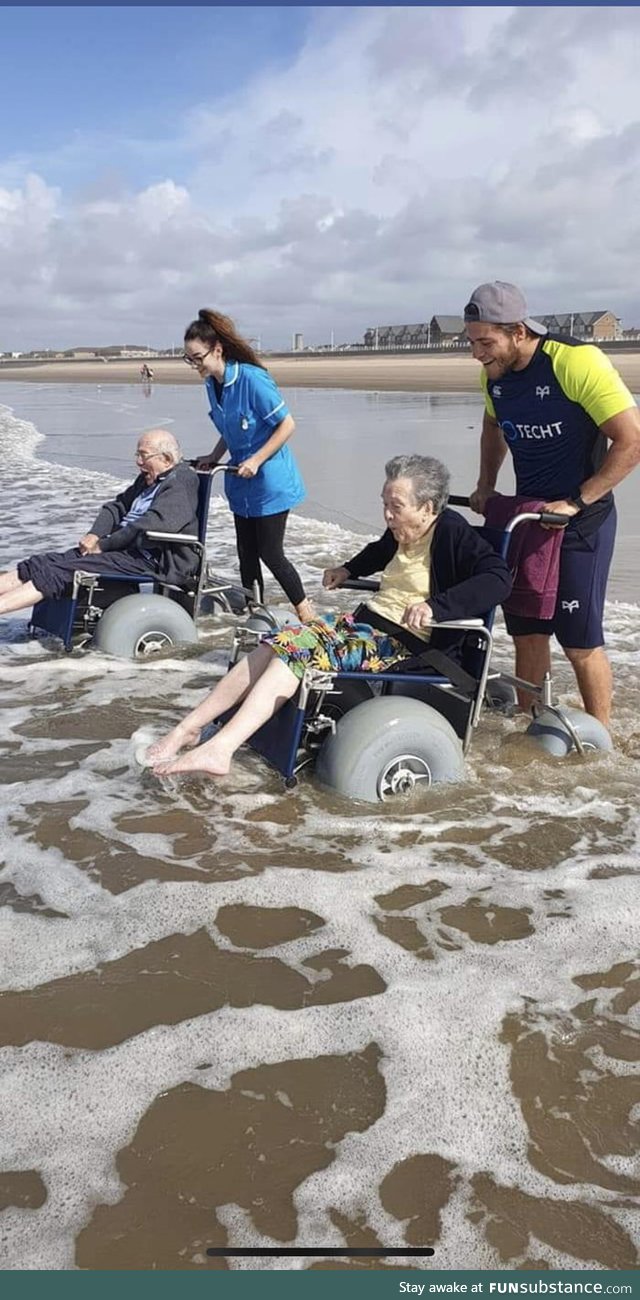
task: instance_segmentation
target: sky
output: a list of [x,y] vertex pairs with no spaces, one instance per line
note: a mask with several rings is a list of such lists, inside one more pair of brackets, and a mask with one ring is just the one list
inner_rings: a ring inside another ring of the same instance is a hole
[[638,89],[640,9],[633,7],[276,7],[22,7],[2,7],[0,152],[0,351],[131,343],[179,347],[185,327],[202,306],[224,311],[264,348],[290,346],[293,332],[302,332],[306,344],[359,342],[368,326],[426,321],[435,313],[458,314],[477,283],[497,278],[515,281],[525,290],[531,313],[613,310],[625,327],[640,325],[640,93]]

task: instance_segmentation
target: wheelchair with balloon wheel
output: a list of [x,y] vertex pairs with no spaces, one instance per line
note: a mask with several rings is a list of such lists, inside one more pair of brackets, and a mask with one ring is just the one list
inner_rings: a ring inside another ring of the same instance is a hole
[[[298,693],[246,742],[281,775],[287,788],[294,788],[302,771],[312,768],[319,782],[349,799],[370,803],[393,802],[434,784],[463,781],[465,774],[465,759],[484,708],[512,711],[516,704],[518,688],[528,691],[535,700],[527,735],[546,752],[557,757],[613,748],[609,734],[599,721],[577,708],[562,708],[554,701],[550,673],[539,686],[491,668],[495,608],[483,618],[434,623],[434,630],[450,632],[458,644],[455,658],[444,650],[427,647],[424,652],[380,673],[305,671]],[[513,530],[531,521],[558,523],[558,516],[526,512],[515,517],[503,531],[480,530],[507,560]],[[237,627],[231,663],[257,645],[266,630],[248,620],[247,625]],[[350,579],[342,587],[362,592],[378,590],[378,582],[368,579]],[[468,497],[451,496],[450,505],[469,506]]]
[[215,573],[206,558],[206,535],[214,478],[219,473],[236,473],[233,467],[221,465],[210,471],[198,471],[198,535],[146,532],[147,539],[168,545],[191,546],[197,555],[197,568],[182,587],[153,579],[106,572],[99,575],[77,568],[68,594],[58,599],[47,599],[34,606],[28,630],[30,636],[45,634],[62,640],[65,651],[95,649],[112,656],[134,659],[144,659],[172,648],[194,645],[198,642],[197,620],[200,615],[219,614],[253,618],[252,626],[259,626],[264,632],[278,627],[278,616],[260,601],[257,594]]

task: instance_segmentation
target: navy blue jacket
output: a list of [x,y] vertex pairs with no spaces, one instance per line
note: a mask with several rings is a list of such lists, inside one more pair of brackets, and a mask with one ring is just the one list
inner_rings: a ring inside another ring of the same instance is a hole
[[[438,517],[434,526],[430,560],[430,592],[427,602],[432,609],[434,621],[482,617],[507,598],[511,590],[512,578],[507,564],[484,538],[457,512],[447,508]],[[386,567],[394,556],[398,545],[389,529],[376,541],[369,544],[344,565],[353,578],[363,577],[380,571]]]

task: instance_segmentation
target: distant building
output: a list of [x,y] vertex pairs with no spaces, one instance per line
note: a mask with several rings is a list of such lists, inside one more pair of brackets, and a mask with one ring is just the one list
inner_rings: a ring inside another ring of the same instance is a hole
[[431,344],[438,347],[455,345],[461,341],[465,341],[464,322],[462,316],[448,315],[434,315],[431,320],[430,325]]
[[603,341],[614,341],[622,337],[621,321],[610,311],[596,311],[592,312],[575,312],[536,316],[534,318],[544,324],[550,333],[594,342]]
[[429,322],[419,324],[393,326],[391,325],[377,326],[366,330],[364,336],[364,346],[376,349],[398,349],[429,346]]
[[422,350],[432,347],[441,347],[454,346],[464,339],[464,324],[461,316],[434,315],[428,322],[392,326],[388,325],[373,327],[366,330],[364,336],[364,346],[373,349],[409,349]]
[[295,352],[304,351],[304,341],[303,334],[299,332],[293,333],[292,344],[292,350]]

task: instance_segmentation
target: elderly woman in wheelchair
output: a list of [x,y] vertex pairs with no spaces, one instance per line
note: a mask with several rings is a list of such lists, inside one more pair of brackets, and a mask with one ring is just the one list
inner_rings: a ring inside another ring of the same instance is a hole
[[[458,513],[447,508],[450,475],[442,463],[428,456],[405,455],[395,457],[386,464],[382,498],[386,532],[346,563],[324,571],[323,586],[331,590],[369,574],[382,572],[380,587],[350,614],[327,614],[304,625],[291,624],[265,637],[253,651],[239,660],[198,707],[147,752],[146,761],[156,773],[202,772],[214,777],[228,773],[235,750],[258,731],[295,696],[309,670],[335,674],[387,676],[440,640],[460,641],[460,633],[437,633],[437,623],[483,618],[508,596],[512,582],[508,566],[492,546]],[[199,744],[202,728],[220,717],[225,721],[212,737]],[[427,708],[405,700],[400,703]],[[442,730],[449,725],[443,717]]]

